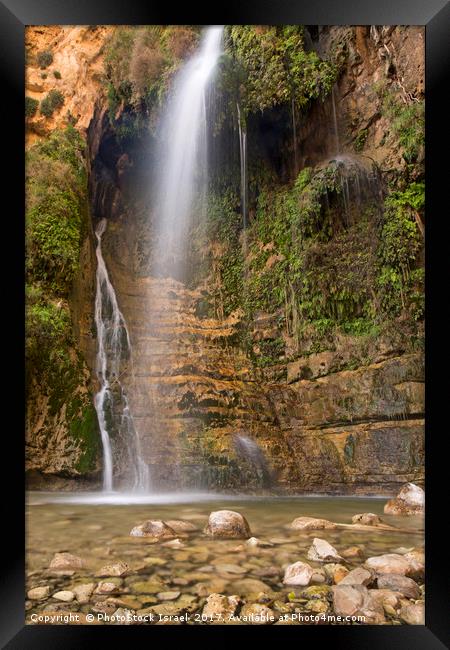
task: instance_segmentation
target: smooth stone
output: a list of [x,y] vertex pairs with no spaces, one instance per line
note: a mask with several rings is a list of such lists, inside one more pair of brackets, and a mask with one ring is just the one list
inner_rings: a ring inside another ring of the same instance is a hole
[[239,595],[244,596],[252,593],[256,594],[262,592],[271,592],[270,587],[263,582],[259,580],[251,578],[245,578],[234,581],[232,587],[235,592]]
[[185,547],[185,543],[184,545],[179,538],[176,539],[167,541],[167,542],[162,543],[162,546],[175,549],[179,549]]
[[157,581],[153,579],[148,581],[136,582],[130,586],[132,591],[135,592],[145,594],[156,594],[160,592],[163,585],[162,581]]
[[348,569],[340,564],[333,563],[327,564],[324,567],[325,574],[336,584],[340,583],[343,578],[349,573]]
[[246,545],[250,547],[271,547],[274,545],[273,544],[267,541],[260,540],[260,539],[255,537],[251,537],[246,541]]
[[406,503],[411,506],[418,506],[424,508],[425,506],[425,494],[424,490],[420,487],[412,483],[408,483],[402,487],[397,496],[397,498],[402,500]]
[[402,606],[400,610],[399,616],[402,621],[410,625],[425,625],[425,608],[423,603],[417,603],[415,604],[410,604]]
[[404,597],[418,600],[421,594],[419,587],[412,579],[402,575],[392,574],[379,574],[377,577],[377,584],[379,588],[391,589],[392,591],[400,592]]
[[299,517],[295,519],[291,522],[290,527],[297,530],[308,530],[331,529],[336,529],[336,524],[325,519],[316,518],[304,516],[305,517]]
[[332,546],[325,540],[318,538],[314,538],[312,545],[308,551],[307,555],[308,559],[315,561],[330,562],[339,562],[343,559],[338,553],[336,549]]
[[237,565],[229,564],[218,564],[214,566],[218,572],[225,573],[236,574],[241,575],[247,573],[246,569]]
[[365,562],[365,566],[377,572],[377,573],[405,575],[409,570],[410,566],[406,557],[398,554],[383,554],[385,555],[376,556],[368,558]]
[[126,563],[122,561],[118,561],[118,562],[111,564],[106,565],[96,572],[96,577],[121,577],[127,575],[129,572],[129,567]]
[[197,526],[191,522],[186,521],[182,520],[172,520],[168,520],[164,523],[177,533],[186,533],[193,532],[199,530]]
[[240,598],[236,595],[226,596],[219,593],[212,593],[207,597],[206,602],[203,608],[202,613],[203,616],[220,621],[226,621],[235,613],[236,609],[240,602]]
[[252,604],[248,604],[243,607],[240,612],[240,621],[248,624],[270,624],[274,623],[278,620],[279,616],[276,612],[265,605],[256,603]]
[[166,564],[167,562],[166,560],[158,557],[154,557],[150,556],[148,557],[144,557],[143,560],[144,564],[150,566],[161,566]]
[[229,510],[218,510],[210,513],[207,525],[205,529],[205,533],[213,537],[230,538],[247,538],[251,537],[251,533],[249,525],[244,516],[237,512]]
[[286,585],[290,585],[307,586],[310,582],[314,572],[310,565],[300,561],[298,561],[286,567],[283,579],[283,583]]
[[75,594],[71,591],[65,590],[55,592],[52,596],[54,599],[66,602],[70,602],[74,600],[75,596]]
[[113,582],[99,582],[94,592],[96,594],[109,594],[118,593],[120,590],[120,586]]
[[424,577],[425,571],[425,555],[423,549],[414,549],[410,551],[403,555],[403,557],[408,563],[408,569],[406,575],[409,577],[421,579]]
[[56,552],[49,565],[49,569],[57,571],[73,570],[82,569],[85,565],[84,561],[79,557],[67,552],[63,552],[61,553],[57,553]]
[[344,585],[340,584],[332,587],[333,599],[333,605],[335,613],[340,616],[365,616],[365,624],[380,624],[385,622],[385,616],[383,607],[381,603],[374,599],[368,589],[362,585]]
[[95,583],[84,583],[86,584],[76,585],[72,588],[73,593],[74,593],[77,600],[80,604],[84,604],[88,603],[91,596],[93,592],[95,587]]
[[341,552],[342,557],[346,559],[361,559],[365,556],[361,548],[357,546],[351,546]]
[[43,586],[41,587],[37,587],[30,589],[27,593],[27,597],[31,600],[40,600],[48,598],[50,594],[50,587],[48,586]]
[[[134,597],[126,595],[123,595],[119,597],[114,597],[108,598],[106,602],[113,604],[119,607],[123,607],[127,609],[134,610],[138,610],[142,608],[142,602]],[[154,600],[155,604],[157,602],[155,598]]]
[[176,600],[181,594],[181,592],[179,591],[168,591],[164,592],[159,592],[157,593],[157,597],[159,600],[166,601]]
[[370,571],[363,567],[357,567],[349,572],[339,583],[341,585],[361,585],[366,586],[370,585],[373,581],[373,576]]
[[134,527],[130,532],[130,536],[135,537],[151,537],[157,539],[164,539],[176,537],[175,531],[168,526],[163,520],[148,520]]
[[352,524],[360,524],[370,526],[376,526],[383,523],[379,516],[373,513],[364,513],[360,514],[357,514],[352,517]]

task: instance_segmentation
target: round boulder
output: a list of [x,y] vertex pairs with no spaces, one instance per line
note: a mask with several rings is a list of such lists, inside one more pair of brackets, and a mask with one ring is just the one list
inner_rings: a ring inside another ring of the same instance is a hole
[[225,538],[245,538],[247,539],[251,537],[251,533],[249,525],[244,516],[237,512],[229,510],[222,510],[218,511],[210,512],[208,523],[204,532],[212,537]]

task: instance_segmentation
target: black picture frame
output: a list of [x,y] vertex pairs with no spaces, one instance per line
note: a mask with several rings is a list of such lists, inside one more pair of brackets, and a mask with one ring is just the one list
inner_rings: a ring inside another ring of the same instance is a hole
[[[106,633],[119,643],[137,635],[150,644],[157,637],[191,643],[193,636],[240,640],[254,638],[255,627],[171,626],[170,631],[148,626],[25,626],[24,597],[25,558],[24,441],[19,414],[24,412],[24,371],[20,360],[24,355],[24,81],[24,29],[26,25],[74,24],[328,24],[424,25],[426,29],[426,172],[427,194],[426,273],[426,310],[428,334],[426,340],[426,481],[427,501],[426,524],[426,626],[302,626],[264,627],[263,633],[269,642],[325,643],[324,634],[333,647],[360,648],[397,648],[437,650],[449,645],[448,606],[448,539],[440,528],[447,518],[444,502],[439,500],[446,481],[445,419],[449,388],[438,376],[439,369],[446,366],[446,319],[443,313],[447,296],[439,287],[447,269],[447,240],[442,235],[446,212],[448,187],[445,142],[448,85],[446,81],[449,58],[450,6],[445,0],[378,0],[297,2],[290,0],[231,0],[204,13],[200,3],[189,2],[175,11],[165,4],[132,0],[4,0],[0,4],[0,63],[2,70],[3,109],[7,115],[2,119],[4,143],[3,157],[8,171],[7,182],[3,187],[5,200],[12,199],[10,208],[3,215],[7,234],[3,240],[10,255],[4,268],[4,300],[8,300],[7,339],[3,337],[5,351],[11,354],[10,375],[16,379],[11,392],[4,391],[4,411],[11,411],[11,422],[3,428],[2,476],[4,480],[0,618],[1,646],[9,649],[40,648],[79,648],[103,641]],[[12,321],[11,304],[16,321]]]

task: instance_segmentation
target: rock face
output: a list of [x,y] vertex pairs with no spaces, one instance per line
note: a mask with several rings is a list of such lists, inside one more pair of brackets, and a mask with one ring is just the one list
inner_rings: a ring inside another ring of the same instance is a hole
[[228,510],[222,510],[210,513],[207,525],[205,529],[205,533],[213,537],[230,538],[251,538],[251,533],[249,525],[246,519],[239,513]]
[[327,520],[310,517],[297,517],[291,524],[291,528],[299,530],[311,530],[328,529],[332,529],[336,528],[336,524]]
[[130,532],[130,536],[137,537],[152,537],[158,539],[164,539],[176,537],[175,531],[169,527],[166,523],[160,520],[148,520],[134,527]]
[[308,586],[310,582],[314,572],[312,568],[307,564],[300,561],[286,567],[283,582],[286,585],[304,586]]
[[343,559],[338,553],[336,549],[332,546],[325,540],[318,538],[314,538],[312,545],[308,551],[307,557],[311,560],[325,562],[339,562]]
[[419,515],[424,513],[425,505],[425,493],[423,489],[413,483],[409,483],[402,487],[396,498],[392,499],[385,504],[384,511],[386,514],[399,515]]

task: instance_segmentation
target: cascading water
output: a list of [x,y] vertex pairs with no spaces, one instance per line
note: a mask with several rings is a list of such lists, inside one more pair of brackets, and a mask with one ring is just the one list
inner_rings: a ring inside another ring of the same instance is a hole
[[238,128],[239,136],[240,160],[241,197],[241,209],[243,222],[244,234],[247,226],[247,181],[247,135],[245,125],[242,120],[239,103],[237,103]]
[[266,457],[260,446],[252,439],[244,435],[234,435],[234,446],[237,454],[249,464],[256,472],[260,480],[263,487],[270,487],[273,482],[273,478],[269,469]]
[[100,388],[95,397],[94,402],[99,424],[103,449],[103,490],[109,492],[113,490],[114,463],[110,432],[113,423],[119,429],[118,433],[126,446],[122,453],[126,457],[127,473],[127,487],[136,490],[146,490],[149,486],[149,472],[148,467],[141,457],[139,439],[136,431],[126,395],[120,380],[123,358],[131,356],[131,347],[129,335],[124,318],[119,308],[115,292],[110,280],[102,253],[101,240],[106,228],[106,219],[102,219],[96,229],[97,246],[96,251],[97,265],[96,278],[95,321],[98,341],[96,367]]
[[189,226],[191,222],[193,200],[204,195],[206,175],[206,105],[205,96],[221,51],[223,26],[214,26],[206,29],[201,42],[199,50],[182,68],[177,75],[172,93],[161,126],[161,137],[159,147],[160,172],[157,179],[156,224],[156,245],[153,252],[154,270],[158,276],[182,278],[185,261],[185,247]]

